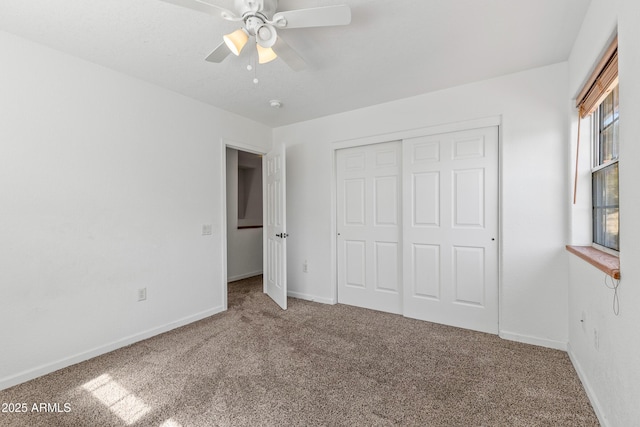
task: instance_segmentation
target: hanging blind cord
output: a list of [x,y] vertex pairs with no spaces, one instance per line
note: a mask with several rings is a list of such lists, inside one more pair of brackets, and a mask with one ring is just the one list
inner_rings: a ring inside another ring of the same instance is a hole
[[578,117],[577,141],[576,150],[576,157],[575,170],[574,185],[573,204],[576,204],[577,197],[578,175],[579,156],[580,144],[581,123],[582,111],[582,107],[580,107]]

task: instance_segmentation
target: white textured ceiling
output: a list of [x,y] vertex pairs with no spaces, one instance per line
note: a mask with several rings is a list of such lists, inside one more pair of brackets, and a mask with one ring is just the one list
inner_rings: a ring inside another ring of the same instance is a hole
[[[352,8],[352,22],[350,26],[283,30],[278,33],[311,64],[307,70],[295,73],[279,60],[258,67],[252,72],[246,70],[247,65],[254,62],[253,49],[245,49],[239,58],[232,55],[219,65],[203,60],[221,40],[221,36],[237,28],[237,24],[157,0],[0,0],[0,29],[158,85],[218,107],[275,127],[559,62],[567,59],[590,0],[280,0],[279,11],[347,3]],[[233,0],[207,0],[217,5],[233,10]],[[277,110],[268,106],[271,99],[281,99],[284,108]],[[254,72],[259,80],[258,85],[253,84]]]

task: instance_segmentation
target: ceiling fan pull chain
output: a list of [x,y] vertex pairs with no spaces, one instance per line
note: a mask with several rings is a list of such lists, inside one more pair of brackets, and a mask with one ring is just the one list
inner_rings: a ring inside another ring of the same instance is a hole
[[253,65],[252,69],[254,73],[254,77],[252,81],[253,81],[254,85],[258,85],[259,81],[258,77],[257,76],[257,57],[258,55],[256,51],[252,56]]

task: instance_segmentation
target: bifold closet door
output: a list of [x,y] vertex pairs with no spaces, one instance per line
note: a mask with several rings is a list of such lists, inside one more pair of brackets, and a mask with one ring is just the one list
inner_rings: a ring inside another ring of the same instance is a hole
[[337,238],[338,302],[351,305],[393,313],[402,313],[402,298],[400,244],[401,222],[401,142],[390,142],[340,150],[337,151]]
[[403,314],[408,317],[492,333],[498,333],[498,127],[485,128],[409,139],[403,141],[403,271],[404,281]]

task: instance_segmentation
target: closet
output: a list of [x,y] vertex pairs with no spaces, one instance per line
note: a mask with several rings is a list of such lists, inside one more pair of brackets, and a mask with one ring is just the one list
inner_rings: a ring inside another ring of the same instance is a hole
[[498,333],[498,126],[408,138],[403,140],[341,149],[336,151],[337,262],[338,302],[403,315],[409,317],[492,333]]

